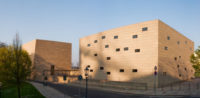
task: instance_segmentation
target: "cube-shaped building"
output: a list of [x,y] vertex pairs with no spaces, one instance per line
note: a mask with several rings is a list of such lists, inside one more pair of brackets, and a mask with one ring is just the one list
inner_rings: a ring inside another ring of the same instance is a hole
[[154,81],[156,81],[156,86],[160,86],[175,82],[192,78],[194,74],[194,70],[190,61],[190,56],[194,51],[194,42],[178,32],[166,24],[159,20],[150,21],[129,25],[109,30],[81,38],[79,46],[80,48],[80,63],[82,75],[85,76],[85,68],[89,66],[89,78],[97,80],[120,81],[128,82],[132,82],[147,83],[149,87],[154,85]]
[[28,52],[31,58],[33,67],[32,65],[33,71],[32,69],[31,79],[39,81],[43,81],[44,79],[44,72],[45,70],[49,71],[54,70],[70,70],[71,68],[71,47],[72,47],[71,43],[59,42],[55,41],[41,40],[38,39],[34,40],[24,44],[22,47]]

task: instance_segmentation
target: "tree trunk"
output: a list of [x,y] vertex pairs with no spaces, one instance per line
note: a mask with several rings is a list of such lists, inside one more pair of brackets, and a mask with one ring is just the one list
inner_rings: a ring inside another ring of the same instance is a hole
[[20,85],[18,83],[17,87],[18,93],[18,98],[22,98],[21,97]]

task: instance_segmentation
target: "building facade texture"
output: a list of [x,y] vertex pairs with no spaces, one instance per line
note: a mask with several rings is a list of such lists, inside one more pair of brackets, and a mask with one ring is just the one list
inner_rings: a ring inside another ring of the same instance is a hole
[[[159,20],[150,21],[129,25],[109,30],[81,38],[79,43],[80,51],[80,63],[82,76],[85,76],[85,68],[89,66],[89,78],[97,80],[120,81],[129,82],[133,82],[146,83],[150,86],[153,86],[156,80],[156,86],[161,86],[169,84],[174,82],[178,82],[182,80],[186,80],[192,78],[194,74],[194,70],[190,61],[190,56],[194,51],[194,43],[190,40],[166,24]],[[158,73],[155,75],[155,71]]]
[[32,66],[33,70],[32,69],[31,79],[35,80],[42,81],[44,80],[45,72],[44,74],[45,69],[46,71],[49,70],[49,71],[54,70],[70,70],[71,68],[71,47],[72,47],[71,43],[59,42],[55,41],[41,40],[37,39],[30,42],[26,43],[22,46],[24,50],[26,50],[29,54],[31,58],[32,62]]

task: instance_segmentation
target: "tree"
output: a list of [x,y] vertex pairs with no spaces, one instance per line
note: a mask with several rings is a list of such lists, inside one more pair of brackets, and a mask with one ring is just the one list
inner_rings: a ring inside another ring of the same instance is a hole
[[200,47],[199,45],[198,49],[194,50],[196,51],[191,55],[191,62],[193,65],[194,70],[195,68],[195,75],[196,77],[200,77]]
[[17,86],[18,96],[18,98],[22,97],[21,96],[21,86],[24,81],[30,76],[31,72],[31,60],[28,54],[25,50],[22,50],[21,43],[17,34],[14,40],[12,45],[0,48],[0,81],[3,83],[12,84]]

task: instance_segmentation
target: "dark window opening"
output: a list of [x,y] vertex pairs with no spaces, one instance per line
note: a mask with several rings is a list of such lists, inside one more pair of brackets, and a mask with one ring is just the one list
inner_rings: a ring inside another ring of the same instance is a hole
[[93,69],[91,69],[90,72],[93,72]]
[[132,72],[138,72],[138,70],[136,69],[132,69]]
[[181,66],[177,65],[178,68]]
[[164,49],[167,50],[168,50],[168,47],[165,46]]
[[97,43],[99,41],[95,40],[94,43]]
[[100,70],[104,70],[104,67],[100,67]]
[[147,31],[148,29],[149,28],[146,27],[142,28],[142,31]]
[[110,75],[111,73],[112,72],[107,72],[107,75]]
[[178,57],[181,58],[181,56]]
[[90,68],[90,65],[87,65],[88,68]]
[[116,48],[117,53],[119,50],[120,52],[120,48]]
[[180,77],[183,75],[179,74],[179,78]]
[[165,72],[163,72],[163,76],[166,76],[167,73]]
[[94,53],[94,56],[98,56],[97,52],[95,55]]
[[140,49],[135,49],[135,52],[140,52]]
[[169,37],[168,35],[167,40],[170,40],[170,36]]
[[185,68],[185,71],[187,71],[187,68]]
[[124,69],[120,69],[120,72],[124,72]]
[[105,45],[105,48],[109,48],[109,45]]
[[54,75],[55,67],[54,65],[51,65],[51,75]]
[[111,58],[112,57],[107,57],[107,60],[110,60]]
[[86,45],[89,47],[92,45],[90,44]]
[[107,36],[102,36],[102,39],[105,39],[106,37]]
[[118,39],[118,36],[114,36],[114,39]]
[[177,41],[178,46],[180,43],[180,41]]
[[138,38],[138,35],[133,35],[132,38],[135,39],[133,38]]
[[125,46],[124,51],[128,51],[128,49],[130,48],[126,47]]
[[174,60],[177,61],[177,57],[174,57]]

